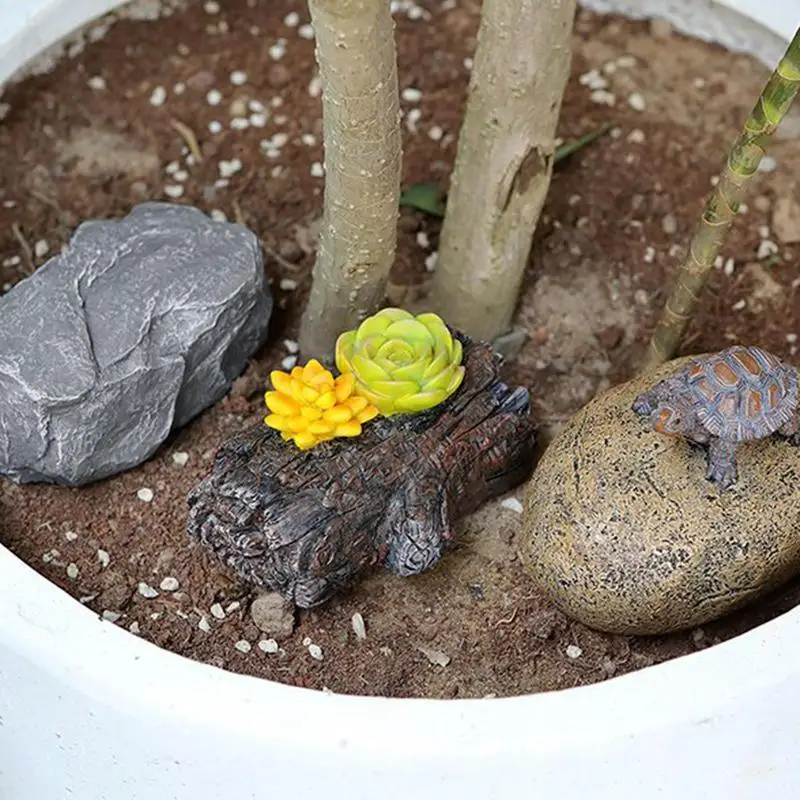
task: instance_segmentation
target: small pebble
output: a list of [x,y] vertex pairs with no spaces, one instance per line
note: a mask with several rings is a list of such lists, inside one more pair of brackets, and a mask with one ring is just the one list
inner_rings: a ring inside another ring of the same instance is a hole
[[107,568],[110,563],[110,556],[108,552],[103,549],[97,549],[97,557],[100,564],[102,568]]
[[298,284],[296,280],[289,278],[281,278],[279,285],[281,290],[286,291],[293,291],[297,288]]
[[778,248],[777,244],[768,239],[763,239],[759,244],[757,251],[757,258],[760,260],[764,259],[778,252]]
[[212,120],[208,125],[208,129],[210,133],[215,134],[219,134],[223,130],[223,126],[220,122],[216,120]]
[[233,130],[243,130],[248,128],[250,124],[249,119],[244,117],[235,117],[231,120],[230,125]]
[[252,112],[249,117],[249,124],[255,127],[265,127],[267,123],[267,114],[264,112]]
[[590,96],[590,100],[595,103],[601,105],[605,105],[611,107],[615,106],[616,100],[614,94],[606,90],[600,89],[591,92]]
[[645,141],[645,135],[643,131],[639,129],[634,129],[628,134],[627,140],[629,143],[640,144]]
[[421,248],[425,249],[429,249],[430,245],[428,234],[424,231],[418,231],[416,235],[416,239],[417,243]]
[[278,644],[276,640],[271,638],[269,639],[263,639],[258,642],[258,646],[263,652],[272,654],[278,652],[279,648]]
[[223,608],[220,603],[215,603],[211,605],[210,610],[211,615],[216,619],[221,620],[225,619],[225,612]]
[[792,344],[796,343],[798,339],[798,337],[796,333],[787,333],[785,337],[787,343]]
[[72,562],[67,565],[66,569],[66,573],[69,578],[74,580],[78,577],[79,571],[78,566]]
[[439,141],[444,137],[444,132],[442,128],[438,125],[434,125],[429,129],[428,134],[429,138],[434,141]]
[[207,93],[206,98],[207,103],[212,106],[216,106],[220,103],[222,99],[222,92],[216,89],[212,89]]
[[511,497],[503,500],[501,504],[504,508],[521,514],[523,511],[523,507],[521,502],[517,498]]
[[65,538],[69,541],[75,541],[78,537],[78,536],[77,532],[69,530],[64,533]]
[[107,85],[105,79],[101,76],[93,76],[88,79],[87,84],[91,89],[99,91],[106,89]]
[[401,95],[402,99],[408,102],[417,103],[422,99],[423,94],[421,90],[417,88],[411,87],[407,87],[402,90]]
[[184,187],[178,183],[173,185],[166,185],[164,188],[164,193],[169,197],[175,199],[181,197],[184,193]]
[[297,27],[300,22],[300,15],[296,12],[289,12],[284,18],[284,24],[290,27]]
[[278,60],[282,58],[285,54],[286,50],[286,45],[285,40],[279,40],[269,48],[268,52],[270,56],[273,60]]
[[160,584],[160,589],[164,591],[170,592],[174,592],[178,590],[180,585],[178,580],[174,577],[168,576],[163,579]]
[[576,645],[569,645],[565,650],[567,657],[574,660],[580,657],[583,653],[582,648]]
[[739,311],[743,310],[746,306],[746,300],[742,299],[732,305],[732,311]]
[[136,635],[140,635],[140,626],[137,620],[131,623],[128,629],[131,634]]
[[200,619],[198,623],[198,627],[201,631],[206,632],[210,632],[210,625],[207,617],[204,614]]
[[115,611],[107,610],[102,611],[102,618],[105,620],[113,623],[118,621],[122,617],[121,613]]
[[287,371],[292,369],[297,363],[298,359],[297,355],[291,355],[282,359],[281,364],[282,368]]
[[154,588],[144,582],[139,582],[138,587],[138,591],[141,596],[148,599],[152,599],[158,596],[158,591]]
[[777,165],[774,157],[767,155],[762,156],[762,157],[758,167],[758,171],[764,173],[768,173],[773,172],[776,168]]
[[[226,222],[227,218],[226,214],[221,210],[217,209],[213,209],[209,212],[209,216],[214,220],[220,222]],[[174,454],[173,457],[174,460]]]
[[230,82],[234,85],[239,86],[244,85],[247,81],[247,74],[241,70],[237,70],[232,72],[230,76]]
[[635,92],[630,95],[628,99],[628,103],[631,108],[637,111],[644,111],[646,107],[646,101],[641,93]]
[[310,133],[303,133],[300,138],[302,143],[307,146],[311,146],[315,145],[317,140],[315,135]]
[[149,101],[151,105],[158,107],[163,105],[166,99],[167,94],[165,88],[162,86],[158,86],[153,89]]
[[214,0],[208,0],[204,4],[204,9],[207,14],[212,15],[218,14],[220,10],[220,4]]
[[139,500],[149,503],[153,500],[154,496],[153,490],[147,487],[143,487],[137,490],[137,496]]
[[319,162],[313,162],[310,169],[310,173],[312,177],[317,177],[319,178],[324,177],[324,169],[323,165]]
[[417,649],[427,658],[430,663],[441,667],[445,667],[450,663],[451,659],[447,654],[442,651],[428,647],[424,645],[417,645]]
[[677,221],[675,215],[671,214],[666,214],[662,220],[662,230],[669,235],[676,233],[677,229]]
[[434,272],[436,268],[438,261],[438,252],[434,252],[429,254],[426,258],[424,263],[425,267],[428,272]]
[[314,38],[314,33],[313,26],[309,24],[304,24],[298,28],[298,33],[300,37],[305,39],[310,40]]
[[245,653],[249,653],[251,650],[251,644],[246,640],[240,640],[235,643],[234,647],[240,652]]
[[241,604],[239,600],[230,602],[225,609],[226,615],[232,614],[233,613],[241,608]]
[[285,348],[289,354],[297,354],[299,351],[299,343],[293,340],[286,339],[283,343]]
[[358,640],[362,640],[366,639],[366,632],[365,623],[362,615],[358,611],[352,615],[351,622],[352,628]]
[[241,170],[243,165],[240,159],[234,158],[229,161],[223,160],[219,162],[219,173],[222,178],[226,178],[230,177]]
[[185,170],[177,170],[173,175],[174,180],[179,182],[183,182],[187,180],[190,174]]
[[42,559],[43,563],[49,563],[53,561],[59,557],[60,553],[57,549],[53,548],[43,554]]
[[406,125],[410,133],[417,133],[417,124],[421,118],[422,114],[421,110],[418,108],[411,108],[406,115]]
[[723,267],[723,271],[725,275],[729,277],[733,275],[735,266],[735,262],[733,258],[728,258],[725,262]]
[[175,451],[171,456],[173,463],[180,467],[184,467],[187,463],[189,459],[189,454],[184,451]]
[[184,93],[186,89],[186,84],[182,82],[177,82],[173,87],[173,94],[180,95]]
[[50,248],[48,243],[45,239],[41,239],[35,242],[34,249],[34,253],[37,258],[42,258],[48,253]]
[[323,652],[320,646],[312,643],[308,645],[308,651],[310,656],[314,659],[319,661],[323,661]]

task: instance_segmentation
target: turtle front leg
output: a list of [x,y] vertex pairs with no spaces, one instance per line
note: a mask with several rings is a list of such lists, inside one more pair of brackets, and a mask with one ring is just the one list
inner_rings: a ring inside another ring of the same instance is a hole
[[794,446],[800,446],[800,405],[795,413],[789,421],[778,429],[778,434],[786,438],[789,443]]
[[708,463],[707,478],[719,486],[721,492],[736,482],[737,474],[735,457],[736,443],[716,437],[711,437],[708,448]]

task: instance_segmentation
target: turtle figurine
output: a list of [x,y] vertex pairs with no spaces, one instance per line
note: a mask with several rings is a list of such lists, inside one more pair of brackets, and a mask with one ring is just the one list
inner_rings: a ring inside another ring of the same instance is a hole
[[735,453],[738,443],[764,438],[775,433],[784,436],[795,446],[800,444],[800,410],[798,406],[798,370],[758,347],[733,346],[716,353],[694,358],[685,364],[676,374],[636,397],[631,409],[640,416],[649,418],[652,428],[662,434],[683,436],[692,442],[708,446],[707,477],[723,491],[737,480]]

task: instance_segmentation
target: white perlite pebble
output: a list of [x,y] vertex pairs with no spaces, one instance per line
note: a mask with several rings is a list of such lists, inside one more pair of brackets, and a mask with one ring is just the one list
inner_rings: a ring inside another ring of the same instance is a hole
[[323,660],[323,652],[320,646],[312,643],[308,645],[308,651],[310,656],[314,659],[319,661]]
[[222,123],[216,120],[212,120],[208,125],[208,129],[210,133],[215,134],[219,134],[223,129]]
[[143,487],[137,490],[137,496],[139,500],[149,503],[153,500],[154,496],[153,490],[147,487]]
[[281,290],[286,291],[294,291],[298,285],[296,280],[289,278],[281,278],[279,285]]
[[137,620],[131,623],[128,629],[131,634],[136,635],[140,635],[140,626]]
[[285,55],[286,49],[286,44],[285,40],[281,39],[270,47],[268,51],[270,57],[274,60],[279,60]]
[[258,642],[258,646],[263,652],[271,654],[278,652],[279,648],[278,644],[276,640],[271,638],[269,639],[263,639]]
[[119,612],[108,610],[104,610],[102,613],[102,618],[107,621],[113,623],[117,622],[122,616]]
[[170,592],[174,592],[178,590],[180,585],[178,580],[175,577],[169,576],[163,579],[160,584],[160,589],[164,591]]
[[289,12],[284,18],[284,24],[290,27],[297,27],[300,22],[300,15],[296,12]]
[[245,653],[249,653],[251,649],[251,644],[246,640],[240,640],[235,643],[234,647],[240,652]]
[[222,210],[214,209],[209,212],[209,216],[214,220],[220,222],[226,222],[227,218],[226,214]]
[[162,86],[158,86],[153,89],[150,98],[150,104],[157,107],[163,105],[165,101],[167,96],[166,89]]
[[242,163],[240,159],[235,158],[228,161],[222,160],[219,164],[219,173],[222,178],[226,178],[230,177],[242,169]]
[[592,91],[590,95],[590,100],[597,104],[613,107],[616,102],[615,96],[609,91],[600,89]]
[[629,106],[634,110],[639,111],[644,111],[646,107],[646,102],[642,94],[637,92],[634,92],[629,96],[628,101]]
[[250,123],[248,118],[240,117],[236,117],[231,119],[230,126],[233,130],[243,130],[249,127]]
[[757,251],[757,258],[760,260],[764,259],[778,252],[778,247],[776,243],[768,239],[763,239],[759,244]]
[[164,187],[164,192],[167,196],[171,198],[176,199],[182,196],[184,192],[184,187],[178,183],[173,185],[168,185]]
[[97,549],[97,557],[101,567],[105,569],[109,566],[110,562],[110,556],[108,552],[102,549]]
[[71,531],[65,531],[64,535],[67,541],[75,541],[78,537],[78,536],[77,532],[69,530]]
[[220,4],[215,0],[207,0],[204,5],[204,9],[207,14],[212,15],[218,14],[220,10]]
[[266,126],[267,122],[267,114],[263,112],[252,112],[249,117],[249,124],[254,127],[258,127],[261,128]]
[[144,582],[139,582],[138,587],[138,591],[141,596],[147,599],[152,599],[158,596],[158,591],[154,588],[148,584]]
[[297,341],[286,339],[283,343],[285,348],[289,354],[297,354],[299,351],[299,344]]
[[425,267],[428,272],[434,272],[436,268],[438,261],[438,252],[433,252],[428,255],[425,260]]
[[236,70],[230,74],[230,80],[233,85],[240,86],[246,83],[248,78],[246,72],[240,70]]
[[71,562],[67,565],[66,569],[66,573],[69,578],[73,580],[77,578],[79,574],[79,570],[76,564]]
[[351,621],[352,628],[358,640],[362,640],[366,639],[366,632],[365,623],[363,617],[360,613],[357,612],[353,614]]
[[310,169],[310,173],[312,177],[320,178],[324,177],[324,170],[323,165],[319,162],[313,162]]
[[423,94],[420,89],[413,87],[406,87],[401,92],[401,98],[407,102],[418,103],[422,98]]
[[211,628],[210,629],[210,624],[207,617],[204,614],[200,619],[198,623],[198,627],[201,631],[205,632],[209,632]]
[[209,105],[214,106],[218,106],[222,99],[222,93],[217,89],[211,89],[206,95],[206,100]]
[[35,242],[34,249],[34,253],[37,258],[42,258],[50,251],[50,247],[47,241],[43,239],[41,239]]
[[310,40],[314,38],[314,31],[312,25],[308,24],[304,24],[298,28],[298,33],[300,37],[305,39]]
[[438,125],[434,125],[429,129],[428,134],[429,138],[434,141],[439,141],[444,137],[444,132],[442,128]]
[[210,608],[210,613],[215,619],[222,620],[225,618],[225,612],[220,603],[214,603]]
[[287,371],[292,369],[297,363],[298,359],[297,355],[290,355],[281,360],[281,364],[282,368]]
[[582,654],[582,648],[576,645],[570,645],[566,648],[565,652],[568,658],[573,659],[573,660],[579,658]]
[[516,498],[511,497],[503,500],[501,504],[504,508],[521,514],[523,511],[523,507],[521,502]]
[[776,161],[773,157],[768,155],[764,155],[759,163],[758,167],[758,171],[764,173],[769,173],[775,170],[777,165]]
[[99,91],[106,89],[107,85],[105,79],[101,76],[93,76],[88,79],[87,84],[90,88],[94,90]]
[[174,464],[180,467],[184,467],[187,463],[189,459],[189,453],[182,451],[173,452],[171,457]]

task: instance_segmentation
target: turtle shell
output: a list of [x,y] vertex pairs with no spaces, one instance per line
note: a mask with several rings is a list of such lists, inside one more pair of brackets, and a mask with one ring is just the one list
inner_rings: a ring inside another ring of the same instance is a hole
[[775,356],[757,347],[734,346],[711,355],[695,359],[684,368],[688,392],[693,400],[697,417],[701,423],[711,434],[727,440],[742,441],[768,436],[791,419],[797,404],[797,374],[795,369],[786,365]]

